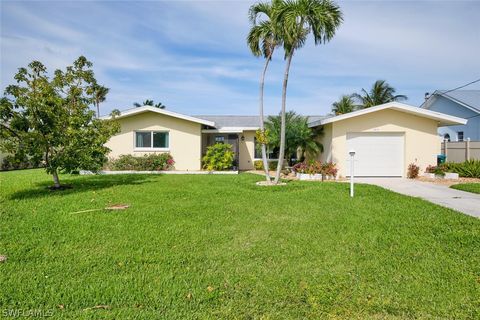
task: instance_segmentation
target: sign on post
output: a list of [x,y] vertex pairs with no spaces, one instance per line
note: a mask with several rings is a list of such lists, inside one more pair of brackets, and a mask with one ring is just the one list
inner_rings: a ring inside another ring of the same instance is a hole
[[354,163],[355,149],[354,151],[353,149],[349,151],[350,157],[350,196],[353,197],[354,197]]

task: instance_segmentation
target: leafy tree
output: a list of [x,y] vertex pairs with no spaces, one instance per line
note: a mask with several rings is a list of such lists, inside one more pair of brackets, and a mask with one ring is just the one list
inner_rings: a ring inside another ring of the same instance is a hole
[[96,84],[91,62],[82,56],[64,71],[56,70],[52,79],[48,78],[46,67],[38,61],[34,61],[25,68],[20,68],[15,77],[17,84],[8,86],[0,103],[0,124],[1,146],[7,152],[19,158],[26,155],[34,161],[43,160],[46,172],[53,176],[54,188],[61,188],[58,171],[70,173],[79,169],[98,170],[107,160],[106,156],[109,151],[104,145],[112,135],[118,131],[118,125],[113,121],[96,119],[94,111],[90,110],[90,106],[96,102],[93,88]]
[[95,83],[92,87],[93,92],[94,96],[94,103],[96,107],[97,113],[97,118],[101,117],[100,116],[100,112],[99,105],[101,102],[104,102],[109,91],[109,88],[96,84]]
[[275,18],[277,23],[282,26],[282,42],[285,53],[286,65],[284,75],[282,94],[281,123],[281,127],[279,151],[279,159],[274,182],[278,183],[285,153],[285,130],[286,96],[289,71],[292,59],[295,51],[301,48],[305,43],[309,34],[312,34],[316,45],[328,42],[333,38],[337,29],[343,21],[342,13],[338,5],[330,0],[283,0],[275,3]]
[[146,99],[143,103],[141,103],[135,102],[133,105],[138,108],[138,107],[147,106],[151,106],[162,109],[166,108],[167,107],[160,102],[159,102],[155,104],[153,100]]
[[[261,2],[251,6],[249,10],[249,17],[252,27],[247,37],[247,43],[254,56],[258,57],[262,56],[265,60],[264,67],[260,77],[259,96],[260,129],[257,133],[257,140],[261,145],[261,151],[266,180],[270,182],[269,168],[266,155],[267,135],[265,131],[264,116],[263,102],[265,75],[275,50],[281,43],[281,37],[279,36],[281,29],[277,23],[274,16],[274,5],[266,2]],[[264,17],[264,21],[259,19]]]
[[395,95],[396,90],[391,86],[384,80],[376,80],[369,92],[362,88],[361,94],[356,93],[352,96],[360,101],[360,108],[366,108],[394,101],[402,101],[407,100],[407,96],[403,95]]
[[[285,152],[291,165],[291,160],[298,155],[303,159],[307,156],[314,157],[320,152],[323,151],[323,145],[319,142],[319,138],[323,133],[322,129],[313,129],[308,127],[308,118],[297,114],[293,111],[288,111],[285,115]],[[281,125],[282,121],[281,115],[276,116],[269,116],[265,126],[269,135],[268,139],[270,148],[279,148],[281,141]]]
[[355,110],[355,103],[353,98],[352,95],[342,95],[338,101],[333,103],[332,106],[332,112],[336,115],[346,114]]

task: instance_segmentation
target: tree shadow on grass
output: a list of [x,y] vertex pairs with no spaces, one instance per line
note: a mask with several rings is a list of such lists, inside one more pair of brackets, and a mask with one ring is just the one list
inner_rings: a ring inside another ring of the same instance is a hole
[[53,184],[50,182],[46,182],[38,183],[36,187],[14,192],[9,198],[13,200],[31,199],[35,198],[52,197],[64,196],[72,194],[76,194],[90,191],[94,191],[121,185],[130,185],[134,186],[153,181],[161,175],[149,175],[133,174],[131,175],[99,175],[77,176],[72,176],[69,178],[64,177],[61,181],[61,184],[70,186],[71,187],[63,190],[52,190],[48,188]]

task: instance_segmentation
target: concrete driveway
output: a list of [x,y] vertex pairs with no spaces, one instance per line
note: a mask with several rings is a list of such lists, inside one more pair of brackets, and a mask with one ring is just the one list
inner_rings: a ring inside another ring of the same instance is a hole
[[449,188],[447,186],[407,179],[397,178],[356,178],[355,181],[360,183],[373,184],[398,193],[415,197],[418,197],[436,204],[453,209],[474,217],[480,218],[480,194],[471,193]]

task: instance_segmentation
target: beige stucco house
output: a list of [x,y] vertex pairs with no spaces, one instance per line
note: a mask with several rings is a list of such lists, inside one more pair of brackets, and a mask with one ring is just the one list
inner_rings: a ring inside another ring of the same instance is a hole
[[[342,115],[329,117],[309,116],[310,127],[324,126],[324,134],[321,139],[324,146],[324,152],[319,156],[319,160],[336,162],[340,176],[349,176],[350,160],[349,151],[355,150],[355,176],[388,176],[405,177],[409,163],[415,163],[423,170],[429,165],[436,164],[436,158],[440,151],[440,141],[437,134],[437,127],[442,126],[465,124],[467,120],[456,117],[395,102],[393,102]],[[111,150],[110,157],[117,157],[122,154],[141,155],[152,152],[170,152],[176,162],[175,166],[176,170],[201,170],[201,157],[208,146],[218,142],[232,144],[236,157],[236,162],[239,170],[253,170],[255,160],[259,160],[260,156],[255,144],[255,132],[258,128],[259,119],[255,116],[189,116],[158,108],[146,106],[122,112],[117,118],[121,127],[121,132],[110,139],[107,145]],[[268,157],[275,158],[275,153],[271,152]]]

